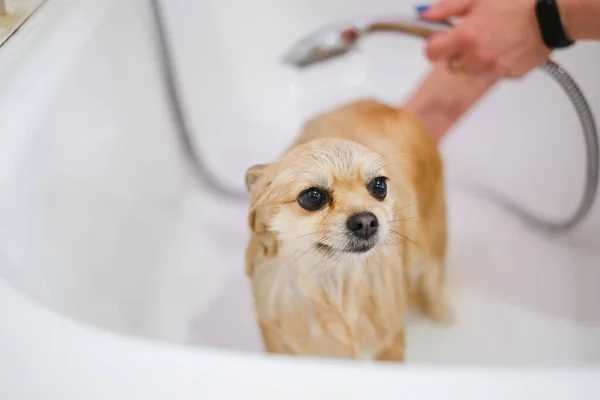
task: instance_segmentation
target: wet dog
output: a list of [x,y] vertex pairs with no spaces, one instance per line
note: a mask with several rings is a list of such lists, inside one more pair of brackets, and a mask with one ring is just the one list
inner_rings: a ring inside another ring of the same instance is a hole
[[317,116],[306,123],[298,140],[276,162],[252,167],[246,173],[246,183],[251,199],[249,218],[251,237],[246,253],[246,273],[250,279],[258,322],[267,352],[307,356],[404,361],[405,341],[404,320],[409,307],[414,307],[435,321],[449,321],[450,314],[445,295],[446,220],[443,164],[435,143],[420,120],[405,111],[371,100],[363,100]]

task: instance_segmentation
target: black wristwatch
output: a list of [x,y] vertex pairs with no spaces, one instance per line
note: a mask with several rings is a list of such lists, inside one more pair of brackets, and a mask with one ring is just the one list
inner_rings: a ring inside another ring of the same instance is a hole
[[535,11],[541,35],[546,46],[551,50],[571,46],[574,42],[567,38],[563,28],[558,7],[555,0],[536,0]]

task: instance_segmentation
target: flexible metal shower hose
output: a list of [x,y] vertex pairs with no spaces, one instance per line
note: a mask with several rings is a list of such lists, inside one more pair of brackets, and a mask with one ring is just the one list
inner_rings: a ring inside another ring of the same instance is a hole
[[[570,99],[580,119],[585,140],[587,162],[585,190],[581,203],[574,214],[564,222],[553,222],[542,219],[531,214],[511,201],[505,199],[490,189],[478,187],[480,194],[503,206],[520,217],[527,223],[536,228],[550,232],[559,232],[571,229],[582,221],[588,214],[594,204],[598,183],[599,158],[598,153],[598,140],[596,126],[591,110],[584,96],[578,86],[566,71],[552,61],[548,61],[539,67],[555,80],[563,89]],[[243,201],[247,201],[248,196],[245,191],[233,189],[222,184],[210,170],[194,146],[191,133],[184,114],[180,96],[177,87],[172,59],[167,41],[166,29],[160,5],[160,0],[150,0],[152,12],[156,28],[158,49],[162,77],[166,88],[168,102],[173,115],[177,133],[182,143],[186,156],[194,170],[196,176],[204,187],[218,195],[222,199],[231,199]]]
[[531,223],[551,231],[557,231],[571,229],[585,218],[593,206],[596,196],[598,183],[599,163],[599,149],[597,129],[594,118],[588,103],[585,97],[578,86],[568,73],[562,69],[559,65],[552,61],[547,61],[539,67],[552,77],[563,89],[571,101],[578,115],[582,128],[585,141],[586,157],[586,176],[584,194],[580,205],[573,216],[564,223],[551,223],[528,216],[525,212],[520,211],[521,217],[527,219]]
[[181,99],[176,81],[173,62],[168,43],[166,29],[160,4],[160,0],[150,0],[153,17],[156,28],[158,51],[162,78],[164,82],[169,106],[173,115],[176,131],[182,144],[185,154],[201,184],[207,189],[212,191],[219,195],[221,199],[232,199],[245,201],[249,198],[247,192],[234,189],[223,185],[217,177],[216,178],[205,163],[202,156],[198,153],[194,145],[191,132],[184,114]]
[[594,203],[598,186],[599,154],[597,130],[593,115],[586,99],[578,86],[568,73],[561,68],[558,64],[552,61],[547,61],[539,67],[557,82],[568,96],[577,112],[581,125],[585,141],[586,155],[586,176],[584,193],[581,202],[572,216],[564,221],[560,222],[549,221],[535,216],[519,206],[503,197],[492,189],[481,186],[472,188],[481,195],[502,206],[518,216],[528,224],[538,229],[552,233],[569,230],[579,224],[589,213]]

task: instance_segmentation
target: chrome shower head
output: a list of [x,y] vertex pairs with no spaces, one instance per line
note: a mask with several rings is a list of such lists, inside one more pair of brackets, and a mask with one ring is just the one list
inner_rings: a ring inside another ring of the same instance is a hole
[[292,46],[290,50],[283,56],[283,63],[297,67],[303,67],[318,63],[347,53],[353,49],[360,36],[367,32],[365,23],[355,22],[347,22],[326,27],[310,34]]
[[451,25],[447,22],[434,22],[422,20],[415,18],[398,18],[389,20],[375,19],[356,20],[343,23],[338,23],[321,29],[308,35],[294,45],[283,57],[283,63],[297,67],[304,67],[328,60],[332,58],[346,54],[356,47],[357,41],[368,33],[379,32],[398,32],[427,39],[433,33],[449,29]]

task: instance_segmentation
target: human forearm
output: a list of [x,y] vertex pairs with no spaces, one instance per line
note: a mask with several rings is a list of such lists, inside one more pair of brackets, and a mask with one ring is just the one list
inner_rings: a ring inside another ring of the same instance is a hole
[[556,0],[559,10],[563,27],[568,38],[572,40],[589,40],[600,39],[600,0]]
[[434,68],[409,98],[405,105],[406,109],[421,118],[434,136],[435,140],[439,141],[464,114],[491,89],[498,80],[495,76],[487,75],[465,75],[451,73],[444,64],[437,64]]

